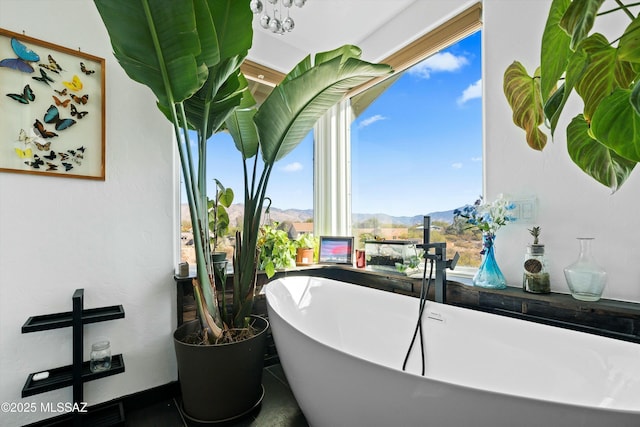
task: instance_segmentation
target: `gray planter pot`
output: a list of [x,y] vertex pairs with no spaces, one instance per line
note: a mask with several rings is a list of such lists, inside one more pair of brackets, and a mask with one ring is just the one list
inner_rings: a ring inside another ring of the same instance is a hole
[[209,346],[187,344],[182,342],[185,337],[199,329],[199,320],[186,323],[177,328],[174,334],[174,344],[177,360],[179,379],[182,395],[183,413],[191,420],[202,423],[223,422],[243,416],[259,405],[263,397],[262,377],[267,330],[269,325],[268,320],[254,315],[254,324],[259,331],[255,336],[247,340],[235,343]]

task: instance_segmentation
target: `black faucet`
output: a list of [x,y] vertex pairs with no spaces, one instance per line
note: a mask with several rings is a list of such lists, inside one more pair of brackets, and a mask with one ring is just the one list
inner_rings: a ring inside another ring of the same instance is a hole
[[[430,243],[430,216],[424,216],[423,244],[416,246],[425,250],[424,257],[435,262],[435,301],[441,303],[446,303],[446,268],[454,269],[459,259],[459,254],[457,251],[452,259],[447,260],[446,255],[446,242]],[[429,252],[433,247],[434,253]]]

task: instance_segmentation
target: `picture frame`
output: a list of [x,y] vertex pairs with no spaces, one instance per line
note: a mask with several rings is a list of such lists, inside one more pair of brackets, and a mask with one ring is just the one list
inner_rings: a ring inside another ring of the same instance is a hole
[[319,264],[353,265],[353,251],[354,239],[353,237],[335,236],[320,236],[319,247]]
[[0,171],[5,172],[100,180],[105,180],[105,60],[99,57],[0,28]]

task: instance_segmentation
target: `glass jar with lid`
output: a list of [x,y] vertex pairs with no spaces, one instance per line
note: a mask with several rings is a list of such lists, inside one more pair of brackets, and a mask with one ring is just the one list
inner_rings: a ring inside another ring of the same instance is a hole
[[538,239],[540,232],[540,227],[534,227],[529,231],[534,238],[534,243],[528,246],[523,265],[523,290],[527,292],[540,294],[545,293],[550,293],[550,280],[545,253],[545,245],[539,244]]
[[90,368],[91,372],[97,372],[109,370],[111,367],[111,355],[110,342],[107,340],[103,340],[92,344],[92,347],[90,355]]

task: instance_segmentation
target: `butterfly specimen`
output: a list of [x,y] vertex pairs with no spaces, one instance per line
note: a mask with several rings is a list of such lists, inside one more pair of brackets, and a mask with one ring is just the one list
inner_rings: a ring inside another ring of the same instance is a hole
[[41,77],[31,77],[35,80],[40,81],[48,85],[49,85],[49,82],[54,82],[54,80],[48,76],[44,70],[42,69],[40,69],[40,71]]
[[91,75],[91,74],[95,73],[95,70],[88,70],[83,62],[80,62],[80,67],[82,72],[87,75]]
[[78,151],[83,153],[85,152],[85,148],[86,147],[82,146],[76,149],[78,150]]
[[49,155],[42,156],[45,158],[49,160],[53,160],[57,158],[56,154],[52,149]]
[[82,119],[84,116],[88,114],[88,111],[78,111],[74,105],[72,104],[70,108],[71,108],[71,115],[77,117],[78,119]]
[[63,96],[67,95],[67,90],[66,88],[61,91],[59,91],[54,89],[54,90],[58,95]]
[[53,105],[51,105],[45,114],[44,119],[45,123],[55,123],[55,129],[60,131],[66,129],[76,123],[76,121],[70,118],[62,119],[59,116],[59,111],[57,107]]
[[73,167],[74,166],[69,163],[62,162],[62,165],[65,167],[65,171],[68,171],[72,169]]
[[72,156],[76,156],[76,152],[73,150],[68,150],[66,151],[72,155]]
[[43,124],[37,119],[36,119],[33,125],[41,136],[44,138],[48,138],[57,137],[58,135],[57,133],[49,131],[45,129]]
[[14,52],[17,56],[17,58],[8,58],[0,61],[0,67],[5,67],[14,69],[22,72],[31,73],[35,70],[33,68],[28,62],[36,62],[40,60],[40,58],[38,54],[28,48],[15,38],[11,38],[11,45]]
[[35,95],[34,93],[28,84],[24,86],[22,94],[7,94],[7,96],[23,104],[27,104],[31,101],[35,101]]
[[44,165],[44,161],[41,159],[36,155],[34,155],[34,161],[30,162],[25,162],[25,164],[34,168],[38,170],[41,165]]
[[29,136],[24,129],[21,129],[18,137],[18,141],[27,144],[31,143],[36,140],[36,136],[32,132],[33,136]]
[[82,89],[83,88],[83,84],[77,75],[74,75],[71,81],[63,81],[64,86],[73,91],[78,91]]
[[48,151],[50,148],[51,142],[48,142],[44,144],[41,144],[36,141],[34,141],[35,144],[39,151]]
[[85,105],[88,101],[89,96],[90,95],[86,94],[81,97],[79,97],[73,94],[70,94],[70,96],[76,103]]
[[48,57],[49,63],[50,64],[39,64],[40,67],[43,68],[47,69],[59,75],[59,71],[62,71],[62,69],[49,53]]
[[72,99],[67,99],[63,101],[62,101],[57,97],[54,95],[52,95],[52,97],[56,105],[57,106],[61,106],[64,108],[66,108],[71,100]]
[[27,148],[26,150],[23,150],[19,148],[15,148],[15,151],[17,155],[21,158],[29,158],[33,157],[33,153],[31,148]]
[[48,165],[47,171],[57,171],[57,165],[54,164],[50,162],[47,162],[47,167]]

